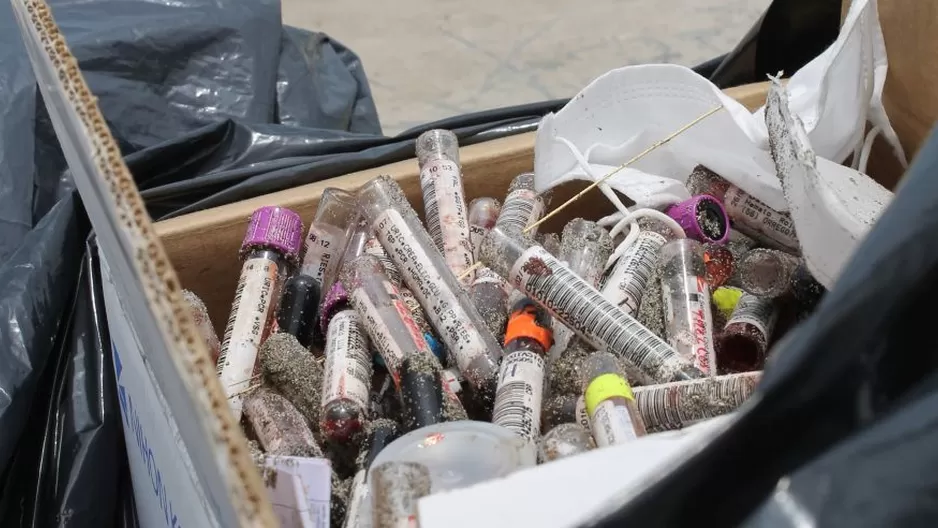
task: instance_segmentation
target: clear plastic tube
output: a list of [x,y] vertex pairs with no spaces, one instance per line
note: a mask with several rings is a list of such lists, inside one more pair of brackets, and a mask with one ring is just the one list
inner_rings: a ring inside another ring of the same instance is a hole
[[242,403],[242,393],[250,387],[256,365],[258,348],[269,332],[284,279],[288,276],[297,259],[302,238],[303,223],[295,212],[279,207],[261,207],[253,213],[241,250],[243,265],[217,364],[219,378],[228,398],[233,414],[240,419]]
[[365,244],[364,253],[376,257],[382,265],[384,273],[390,282],[396,287],[401,288],[403,284],[403,280],[401,274],[396,265],[389,257],[379,241],[377,237],[371,236]]
[[489,197],[480,197],[470,201],[468,217],[470,229],[470,239],[473,249],[474,260],[478,260],[478,253],[482,240],[489,230],[495,225],[501,208],[501,204],[497,199]]
[[303,416],[299,412],[286,398],[262,386],[244,398],[244,413],[260,444],[269,455],[277,455],[309,457],[322,457],[323,454]]
[[540,423],[545,374],[545,356],[552,343],[552,333],[550,327],[550,317],[543,309],[530,302],[519,306],[510,316],[505,340],[505,352],[502,359],[496,391],[492,422],[508,429],[522,437],[533,442],[540,437]]
[[589,430],[577,423],[565,423],[553,428],[543,436],[538,445],[538,460],[541,464],[572,456],[592,450],[596,447],[594,440]]
[[699,370],[709,375],[716,375],[717,367],[713,339],[713,322],[711,308],[710,288],[707,284],[702,245],[694,239],[678,239],[670,242],[661,248],[659,261],[664,309],[666,335],[671,346],[682,356],[693,363]]
[[443,382],[441,374],[442,367],[433,354],[421,330],[415,321],[410,310],[401,298],[400,291],[386,278],[381,262],[373,255],[363,255],[344,265],[339,279],[349,291],[351,303],[362,318],[364,327],[390,374],[401,397],[404,409],[405,424],[409,429],[437,423],[443,419],[444,398],[448,392],[448,385]]
[[370,469],[369,478],[373,509],[373,528],[414,528],[418,527],[417,516],[417,501],[431,492],[431,479],[429,470],[425,465],[413,462],[386,462]]
[[764,363],[769,343],[779,314],[778,305],[774,299],[755,296],[743,293],[719,337],[718,360],[722,372],[747,372],[761,369]]
[[717,376],[704,379],[634,388],[636,402],[648,432],[654,432],[682,428],[703,420],[726,414],[735,410],[751,396],[761,378],[762,372],[747,372],[743,373]]
[[317,210],[306,237],[304,255],[300,269],[300,273],[311,277],[325,287],[326,278],[335,274],[341,256],[347,241],[346,237],[348,228],[357,215],[357,211],[353,194],[339,188],[326,188],[322,193]]
[[217,363],[221,348],[221,344],[208,314],[207,308],[204,303],[193,291],[183,289],[182,294],[183,300],[187,305],[196,328],[203,340],[209,352],[213,362]]
[[[535,190],[533,173],[523,173],[514,178],[509,187],[508,194],[500,211],[495,226],[507,233],[521,232],[541,219],[546,210],[552,196],[551,190],[539,195]],[[537,230],[533,229],[526,234],[534,236]]]
[[[599,287],[607,261],[612,254],[613,246],[612,238],[607,231],[596,223],[579,218],[575,218],[566,224],[562,232],[560,254],[559,259],[567,264],[570,270],[594,288]],[[554,346],[550,354],[550,359],[555,360],[567,349],[574,334],[572,330],[561,322],[554,320]]]
[[322,404],[320,390],[323,383],[323,368],[320,362],[289,333],[276,333],[269,337],[260,348],[260,361],[265,381],[290,401],[312,426],[319,425]]
[[690,361],[677,354],[674,349],[600,294],[597,290],[580,278],[545,250],[520,234],[509,235],[497,227],[492,229],[482,245],[482,260],[500,275],[509,278],[509,283],[523,292],[568,326],[593,347],[611,352],[627,359],[652,379],[661,382],[698,378],[704,375]]
[[670,227],[659,221],[651,218],[642,218],[637,221],[641,232],[635,241],[615,263],[601,290],[602,295],[631,316],[636,316],[649,283],[656,269],[661,247],[674,238],[674,234]]
[[477,309],[490,332],[499,340],[504,334],[506,324],[508,320],[508,303],[507,283],[490,268],[482,267],[477,272],[476,277],[468,292],[470,300]]
[[426,319],[426,314],[411,290],[402,284],[399,288],[399,293],[401,298],[410,311],[415,322],[424,334],[424,338],[433,353],[441,363],[445,361],[446,356],[446,352],[445,348]]
[[397,183],[389,177],[383,176],[371,181],[358,191],[359,205],[388,254],[401,271],[404,281],[424,308],[427,316],[455,359],[458,367],[479,395],[493,394],[500,348],[479,314],[438,252],[433,249],[433,244]]
[[423,195],[427,229],[437,248],[442,252],[449,269],[467,285],[471,284],[474,273],[463,274],[474,264],[473,249],[470,237],[468,214],[459,161],[458,144],[456,136],[451,131],[435,129],[422,133],[416,140],[416,149],[420,171],[420,178]]
[[597,445],[601,447],[629,442],[646,434],[645,426],[639,413],[632,390],[620,372],[619,364],[615,356],[605,352],[597,352],[588,357],[584,370],[584,398],[586,410],[589,417],[591,431]]
[[320,428],[323,435],[333,441],[340,442],[354,437],[364,427],[370,400],[370,388],[372,377],[372,360],[363,323],[357,312],[351,309],[343,309],[334,315],[329,322],[326,338],[326,364],[322,388],[322,411]]
[[745,254],[739,265],[739,275],[742,288],[752,295],[770,298],[779,297],[788,292],[791,284],[791,279],[800,263],[799,259],[783,251],[768,249],[755,249]]
[[687,179],[686,186],[691,194],[708,194],[721,201],[734,226],[745,234],[762,242],[792,251],[797,251],[799,247],[793,220],[789,214],[780,212],[770,208],[764,203],[737,187],[702,165],[698,165]]
[[319,304],[321,295],[319,282],[307,275],[298,274],[287,279],[284,285],[277,312],[277,322],[278,330],[293,335],[304,347],[309,348],[312,343],[316,320],[318,316]]

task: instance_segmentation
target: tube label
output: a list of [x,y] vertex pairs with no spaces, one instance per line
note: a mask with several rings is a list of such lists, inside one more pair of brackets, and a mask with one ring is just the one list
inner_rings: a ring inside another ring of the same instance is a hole
[[536,440],[540,435],[540,420],[545,370],[545,364],[542,356],[529,350],[518,350],[504,356],[501,364],[496,391],[492,422],[506,428],[527,439]]
[[410,229],[405,220],[396,209],[388,209],[378,216],[373,227],[382,244],[396,263],[412,292],[424,308],[427,316],[455,359],[458,367],[464,373],[471,372],[470,366],[475,359],[489,353],[488,347],[479,330],[474,327],[468,314],[460,303],[456,293],[448,288],[427,252],[410,233]]
[[748,372],[683,382],[676,382],[635,388],[636,404],[649,432],[684,428],[702,420],[726,414],[735,410],[752,395],[761,376],[762,372]]
[[713,328],[709,287],[704,277],[688,275],[680,275],[670,280],[662,280],[662,296],[665,303],[664,313],[669,343],[683,356],[693,361],[694,366],[707,375],[716,375],[715,350],[713,344]]
[[601,293],[614,304],[620,307],[628,314],[634,316],[637,312],[651,276],[655,270],[659,252],[661,248],[667,241],[665,237],[655,232],[646,230],[641,232],[639,236],[620,258],[607,279]]
[[773,299],[755,296],[750,294],[744,293],[740,298],[730,318],[727,322],[726,326],[736,323],[742,323],[749,324],[757,328],[767,340],[771,335],[778,317],[778,312]]
[[[543,198],[534,191],[529,189],[516,189],[507,196],[497,219],[495,226],[506,232],[520,232],[541,218],[544,212],[545,206]],[[533,236],[535,232],[528,233]]]
[[402,282],[401,274],[397,267],[387,254],[376,237],[369,238],[364,247],[364,252],[377,258],[383,266],[385,274],[390,282],[396,286],[401,288]]
[[521,290],[582,337],[592,346],[628,359],[654,379],[665,382],[673,373],[673,368],[690,364],[682,359],[670,346],[630,316],[607,300],[594,288],[573,273],[548,252],[539,246],[532,246],[523,252],[521,256],[514,264],[510,273],[510,284]]
[[796,235],[794,224],[790,214],[776,211],[736,186],[730,185],[725,194],[724,203],[726,211],[729,217],[742,226],[744,231],[750,231],[750,236],[759,235],[786,248],[798,249],[799,245]]
[[[391,375],[396,387],[400,388],[400,372],[404,359],[408,354],[418,352],[433,355],[421,331],[411,315],[409,310],[390,283],[385,283],[386,291],[391,303],[380,308],[368,294],[365,287],[356,288],[351,294],[350,301],[362,318],[364,326],[376,350],[384,361],[388,371]],[[395,319],[407,329],[408,337],[400,336],[393,332],[389,323]],[[407,339],[404,345],[400,339]]]
[[[421,187],[423,193],[428,232],[439,250],[443,253],[447,265],[457,277],[474,264],[473,250],[468,220],[468,214],[463,191],[462,177],[459,167],[455,162],[445,159],[435,159],[425,163],[421,170]],[[465,285],[471,284],[474,273],[460,279]]]
[[217,363],[217,372],[235,416],[240,418],[242,407],[243,393],[250,387],[255,368],[258,348],[269,332],[278,286],[278,278],[279,268],[277,263],[267,258],[259,257],[245,260],[240,277],[220,354]]
[[358,314],[353,310],[343,310],[334,316],[328,325],[326,343],[323,406],[338,399],[348,399],[359,405],[364,409],[368,409],[372,371],[372,360],[367,341],[362,330],[362,322]]
[[469,225],[470,235],[470,241],[473,251],[473,255],[474,261],[478,261],[481,244],[485,236],[489,231],[491,229],[476,225]]
[[612,400],[605,400],[598,404],[590,418],[590,428],[597,446],[602,447],[620,444],[639,438],[630,418],[628,407],[623,404],[618,404]]
[[343,231],[333,226],[312,224],[310,228],[305,241],[304,257],[300,273],[313,277],[321,286],[325,277],[335,272],[340,257],[345,236]]

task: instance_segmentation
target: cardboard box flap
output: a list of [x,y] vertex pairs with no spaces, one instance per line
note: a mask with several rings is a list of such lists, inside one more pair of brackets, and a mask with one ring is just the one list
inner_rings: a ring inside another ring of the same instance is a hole
[[[122,330],[131,332],[157,391],[152,393],[164,397],[166,401],[137,401],[130,417],[125,393],[118,387],[129,451],[136,442],[145,465],[131,468],[136,488],[149,479],[169,527],[188,524],[167,507],[167,494],[193,488],[204,490],[202,497],[182,497],[176,502],[196,503],[188,511],[199,524],[275,526],[274,516],[261,481],[248,456],[245,440],[230,412],[211,359],[182,304],[179,281],[152,226],[134,182],[91,92],[88,88],[45,0],[12,0],[13,8],[42,94],[59,141],[98,238],[103,259],[128,324]],[[142,422],[158,418],[166,418],[175,446],[153,445]],[[185,471],[162,471],[155,465],[153,451],[175,449],[184,451]],[[120,377],[121,363],[115,346],[115,369]]]

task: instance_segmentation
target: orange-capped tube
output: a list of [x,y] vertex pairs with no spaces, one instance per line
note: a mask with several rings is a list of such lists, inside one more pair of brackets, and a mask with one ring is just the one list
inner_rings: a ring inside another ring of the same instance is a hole
[[497,382],[492,422],[502,426],[533,442],[540,438],[540,423],[545,374],[545,356],[553,342],[549,314],[526,297],[515,306],[509,318],[506,331],[504,353]]

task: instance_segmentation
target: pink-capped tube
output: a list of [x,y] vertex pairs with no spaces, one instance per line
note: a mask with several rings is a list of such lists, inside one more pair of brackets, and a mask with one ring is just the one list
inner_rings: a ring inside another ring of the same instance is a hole
[[470,237],[468,214],[459,160],[458,142],[455,134],[446,130],[435,129],[423,133],[416,139],[416,152],[420,169],[420,178],[423,195],[427,229],[436,246],[442,252],[448,268],[466,285],[470,285],[475,273],[464,274],[474,264],[473,249]]
[[258,348],[269,332],[283,283],[297,262],[302,236],[303,225],[299,215],[292,211],[281,207],[261,207],[254,212],[241,247],[242,269],[217,365],[219,378],[228,398],[233,414],[240,419],[242,410],[242,394],[251,386],[257,361]]
[[381,176],[370,181],[359,190],[358,203],[389,256],[401,272],[405,283],[423,307],[432,325],[439,333],[460,370],[478,394],[493,394],[498,362],[501,355],[500,347],[442,257],[411,207],[399,185],[391,177]]

